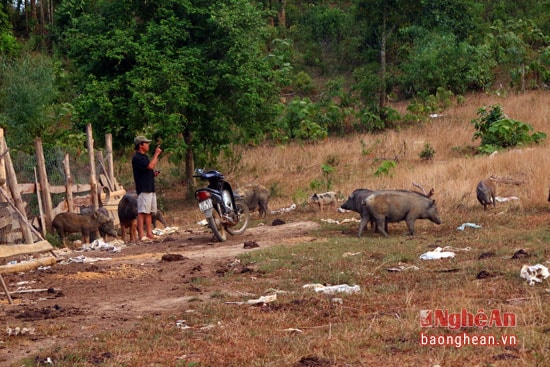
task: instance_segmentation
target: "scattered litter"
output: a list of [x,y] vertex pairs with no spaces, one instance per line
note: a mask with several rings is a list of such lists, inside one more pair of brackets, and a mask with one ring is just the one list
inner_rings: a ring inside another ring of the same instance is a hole
[[53,360],[49,357],[43,358],[38,356],[34,358],[34,362],[36,363],[36,366],[46,365],[50,365],[52,366],[54,365]]
[[184,330],[192,328],[191,326],[187,325],[187,321],[185,320],[176,320],[176,326],[179,330],[180,329]]
[[542,281],[550,276],[548,269],[544,266],[540,264],[537,264],[532,266],[527,265],[523,265],[520,271],[520,277],[527,280],[528,284],[532,286],[536,283],[542,283]]
[[332,298],[331,301],[332,303],[339,304],[343,304],[343,299],[341,298]]
[[495,201],[499,202],[503,202],[515,200],[519,200],[519,198],[515,196],[505,197],[501,197],[497,196],[496,198],[495,196]]
[[389,268],[385,269],[390,272],[399,272],[412,270],[416,271],[420,269],[420,268],[414,265],[408,266],[403,265],[391,268]]
[[101,261],[108,261],[113,259],[111,258],[90,258],[83,255],[81,255],[76,257],[70,258],[66,260],[61,261],[59,264],[66,265],[72,263],[91,263]]
[[473,223],[464,223],[458,227],[457,226],[457,230],[464,231],[465,228],[468,227],[477,229],[482,227],[480,225]]
[[331,224],[338,224],[338,225],[346,223],[358,223],[361,221],[356,218],[350,218],[339,221],[332,219],[328,218],[330,219],[321,219],[321,221]]
[[208,226],[208,221],[205,219],[202,220],[198,222],[197,221],[197,225],[204,226]]
[[450,246],[446,246],[441,249],[444,251],[462,252],[467,252],[471,251],[471,247],[459,248],[454,247]]
[[288,329],[283,329],[283,331],[294,333],[302,333],[304,332],[300,329],[294,328],[286,328]]
[[338,292],[351,294],[360,292],[360,286],[358,285],[350,286],[347,284],[336,285],[330,286],[325,286],[321,284],[307,284],[302,287],[305,288],[312,288],[318,293],[320,292],[326,294],[333,294]]
[[265,293],[269,293],[284,294],[288,294],[289,292],[287,291],[274,288],[270,288],[266,290]]
[[272,209],[271,214],[279,214],[292,211],[296,209],[297,208],[296,204],[292,204],[290,207],[286,208],[282,208],[278,210],[273,210]]
[[455,254],[454,252],[446,251],[442,251],[442,247],[438,247],[433,250],[434,251],[429,251],[421,255],[420,256],[419,258],[423,260],[431,260],[447,258],[454,258]]
[[347,252],[343,254],[342,257],[346,257],[359,255],[363,252]]
[[[124,244],[121,240],[116,239],[110,242],[106,242],[100,238],[95,240],[89,244],[83,244],[80,250],[83,251],[91,251],[95,250],[111,252],[120,252],[122,247]],[[122,246],[116,246],[117,244]]]
[[176,233],[179,229],[180,228],[176,226],[174,227],[167,227],[163,229],[156,228],[152,230],[153,234],[158,236],[162,236],[168,234]]
[[262,296],[256,299],[252,299],[245,302],[224,302],[227,304],[236,304],[240,305],[245,304],[251,305],[262,304],[273,302],[277,299],[277,293],[265,296]]
[[13,328],[7,327],[6,332],[8,336],[16,336],[31,335],[35,334],[35,329],[33,328],[28,328],[24,327],[24,328],[17,327]]

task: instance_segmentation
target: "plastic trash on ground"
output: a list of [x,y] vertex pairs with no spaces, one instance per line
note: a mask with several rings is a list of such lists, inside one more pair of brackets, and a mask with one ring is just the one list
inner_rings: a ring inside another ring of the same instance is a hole
[[527,280],[528,284],[532,286],[535,282],[540,283],[545,279],[549,277],[550,275],[548,268],[540,264],[529,266],[531,265],[523,265],[520,271],[520,277]]
[[415,271],[420,270],[420,268],[414,265],[409,266],[402,265],[394,267],[385,269],[390,272],[399,272],[412,270]]
[[457,230],[464,231],[465,228],[468,227],[477,229],[482,227],[480,226],[482,225],[478,225],[474,223],[464,223],[458,227],[457,226]]
[[519,198],[515,196],[506,197],[502,197],[498,196],[496,198],[495,196],[495,201],[499,202],[503,202],[515,200],[519,200]]
[[447,258],[453,258],[455,257],[455,253],[450,251],[442,251],[442,247],[438,247],[433,250],[434,251],[429,251],[421,255],[420,256],[419,258],[423,260],[433,260]]
[[344,284],[329,286],[325,286],[321,284],[307,284],[302,287],[305,288],[312,288],[318,293],[320,292],[326,294],[344,293],[351,294],[360,292],[360,285],[349,286],[348,284]]
[[163,229],[156,228],[152,230],[153,234],[158,236],[162,236],[167,234],[171,234],[177,232],[179,229],[180,228],[176,226],[174,227],[167,227]]
[[260,304],[264,304],[276,301],[277,297],[277,293],[269,295],[263,296],[262,296],[256,299],[252,299],[245,302],[224,302],[227,304],[238,304],[240,305],[244,304],[253,305]]
[[292,211],[296,209],[297,208],[296,204],[291,204],[290,207],[286,208],[282,208],[278,210],[273,210],[272,209],[271,214],[279,214]]

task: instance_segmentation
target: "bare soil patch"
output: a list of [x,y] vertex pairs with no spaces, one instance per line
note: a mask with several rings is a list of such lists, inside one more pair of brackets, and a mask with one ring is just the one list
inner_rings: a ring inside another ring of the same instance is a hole
[[[171,224],[180,228],[177,232],[161,236],[158,240],[148,243],[127,244],[120,252],[92,251],[56,251],[59,255],[59,263],[52,267],[18,274],[4,274],[4,278],[11,292],[20,287],[46,290],[41,292],[13,293],[14,305],[9,305],[5,296],[0,297],[0,318],[4,327],[25,329],[25,335],[10,338],[0,344],[0,364],[9,365],[23,358],[35,355],[54,346],[68,346],[87,339],[100,332],[122,329],[133,326],[135,322],[150,313],[159,314],[167,312],[193,298],[201,298],[217,290],[210,287],[197,287],[192,281],[198,277],[220,277],[228,270],[236,255],[276,245],[282,245],[315,240],[309,233],[320,226],[317,222],[295,218],[288,214],[283,225],[271,226],[274,215],[261,223],[254,221],[252,225],[242,236],[229,236],[226,242],[218,242],[207,228],[196,224],[189,225],[189,221]],[[83,256],[88,262],[65,262]],[[179,220],[184,219],[184,213],[173,213]]]

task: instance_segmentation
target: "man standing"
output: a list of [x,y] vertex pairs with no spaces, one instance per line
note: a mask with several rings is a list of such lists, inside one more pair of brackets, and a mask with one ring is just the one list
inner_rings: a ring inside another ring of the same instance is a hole
[[132,159],[132,166],[137,195],[138,215],[137,219],[138,235],[141,240],[149,240],[155,238],[152,232],[152,214],[157,212],[157,202],[155,190],[154,179],[159,173],[155,168],[158,162],[158,157],[162,152],[160,145],[156,147],[151,161],[146,154],[149,150],[151,141],[143,136],[137,136],[134,140],[134,147],[135,153]]

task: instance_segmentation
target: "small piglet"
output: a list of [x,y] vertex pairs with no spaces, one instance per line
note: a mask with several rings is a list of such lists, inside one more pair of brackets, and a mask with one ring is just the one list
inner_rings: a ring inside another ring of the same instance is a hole
[[318,205],[322,212],[324,207],[329,206],[335,208],[336,208],[337,202],[337,194],[334,192],[326,192],[319,194],[315,193],[308,199],[308,203],[311,204]]

